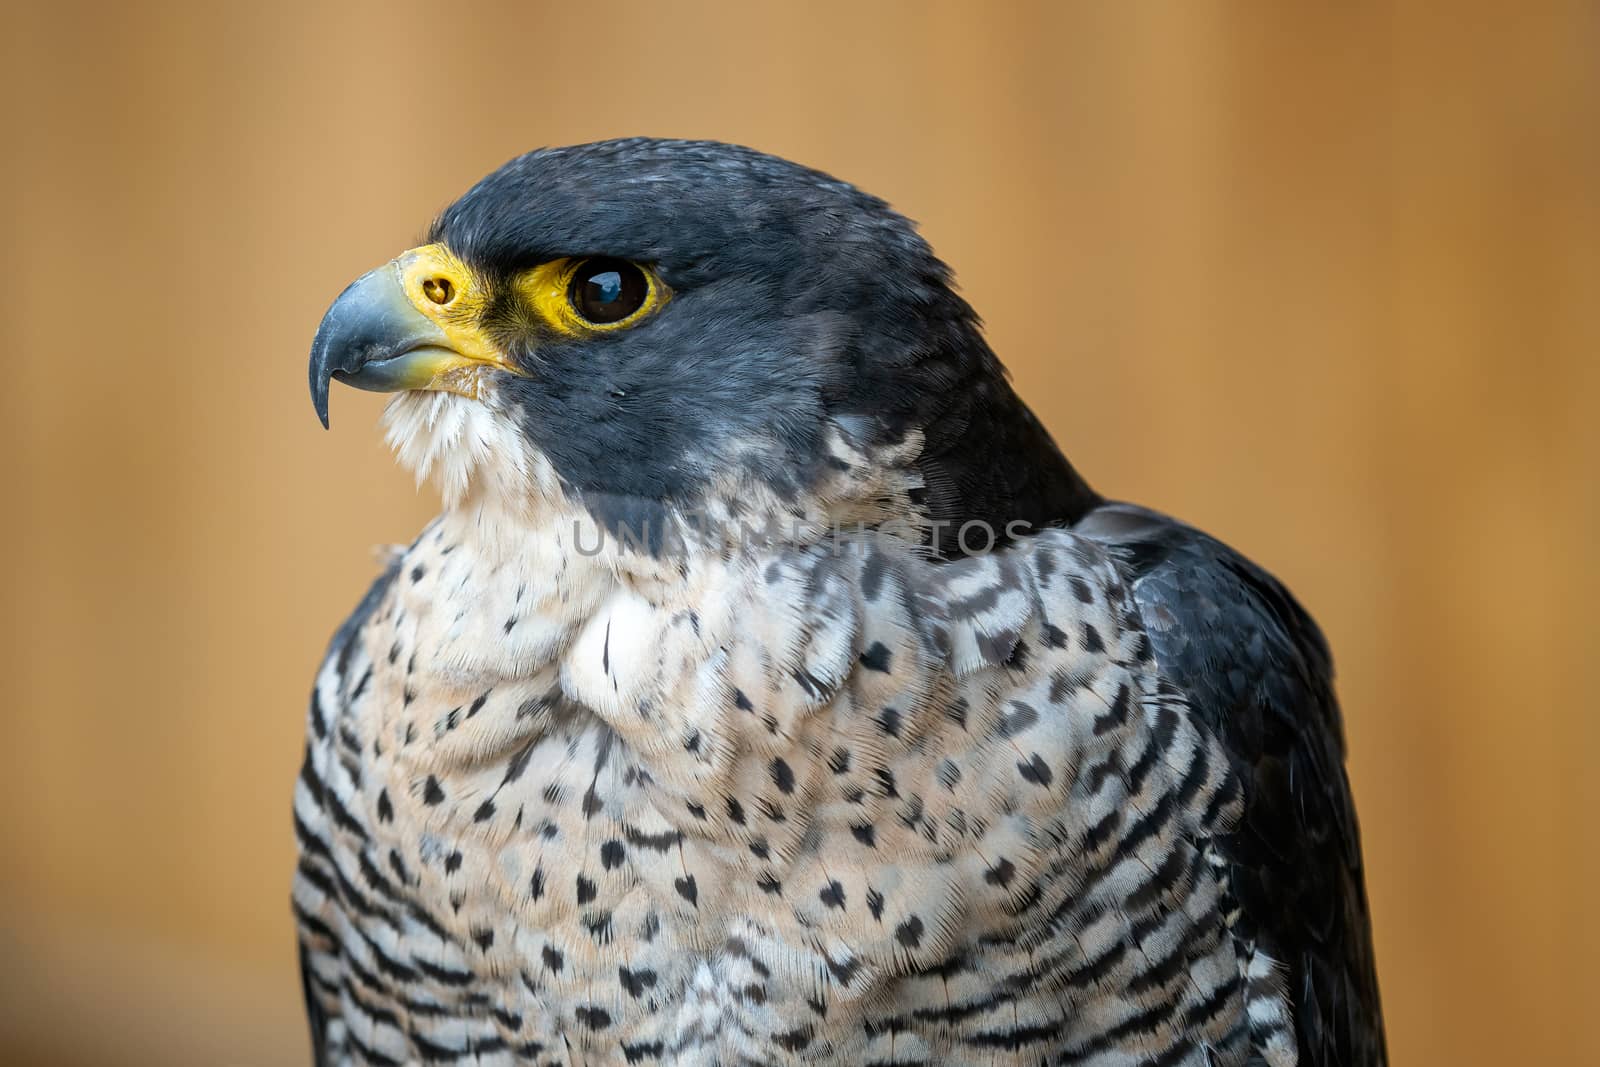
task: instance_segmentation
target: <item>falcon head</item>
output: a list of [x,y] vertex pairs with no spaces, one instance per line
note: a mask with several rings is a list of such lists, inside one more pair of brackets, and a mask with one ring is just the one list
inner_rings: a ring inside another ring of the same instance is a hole
[[955,528],[961,522],[1048,524],[1073,518],[1094,498],[1014,392],[945,268],[908,221],[879,200],[827,175],[745,148],[706,142],[632,139],[528,152],[483,179],[436,219],[425,243],[361,277],[336,299],[315,335],[309,381],[317,414],[327,425],[329,381],[398,394],[386,413],[388,433],[403,463],[438,479],[448,502],[537,509],[556,497],[576,503],[604,525],[643,523],[717,503],[732,513],[785,511],[821,519],[910,512],[936,552],[956,555]]

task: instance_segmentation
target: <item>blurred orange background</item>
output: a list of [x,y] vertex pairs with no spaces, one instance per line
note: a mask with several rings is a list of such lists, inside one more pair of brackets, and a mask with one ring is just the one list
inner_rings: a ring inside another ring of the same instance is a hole
[[1401,1064],[1600,1063],[1600,966],[1595,603],[1600,602],[1600,8],[1591,2],[1439,7],[1299,3],[311,4],[10,4],[4,14],[4,318],[6,491],[0,849],[0,1061],[17,1064],[296,1064],[306,1060],[287,896],[293,850],[288,811],[310,680],[324,642],[373,574],[372,545],[409,539],[436,505],[391,463],[374,425],[382,398],[339,391],[332,434],[320,430],[305,392],[306,351],[324,306],[355,275],[415,243],[433,214],[505,158],[535,146],[642,133],[740,141],[826,169],[887,198],[916,220],[954,269],[1023,391],[1096,486],[1199,522],[1278,572],[1321,619],[1337,652],[1394,1063]]

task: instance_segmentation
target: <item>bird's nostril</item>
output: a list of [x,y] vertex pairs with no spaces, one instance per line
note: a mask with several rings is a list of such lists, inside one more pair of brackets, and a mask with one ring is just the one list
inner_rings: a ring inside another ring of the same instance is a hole
[[424,293],[430,301],[442,305],[448,304],[454,299],[455,288],[449,279],[441,277],[431,277],[423,280],[422,287]]

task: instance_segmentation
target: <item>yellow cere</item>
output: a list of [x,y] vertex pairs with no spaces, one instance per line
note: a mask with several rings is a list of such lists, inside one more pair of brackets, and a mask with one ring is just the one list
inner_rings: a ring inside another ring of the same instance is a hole
[[467,359],[514,370],[482,327],[489,296],[486,286],[442,244],[432,244],[412,249],[400,255],[395,262],[405,294],[415,308],[442,328],[455,351]]

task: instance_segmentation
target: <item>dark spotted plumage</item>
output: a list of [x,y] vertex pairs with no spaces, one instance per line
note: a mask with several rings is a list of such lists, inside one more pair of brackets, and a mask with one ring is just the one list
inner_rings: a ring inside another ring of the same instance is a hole
[[[404,356],[419,335],[496,351],[496,362],[398,396],[387,418],[401,460],[441,480],[446,511],[390,566],[336,637],[315,683],[294,817],[301,857],[293,895],[318,1064],[1188,1064],[1382,1064],[1384,1053],[1355,832],[1326,648],[1310,620],[1272,578],[1217,542],[1154,513],[1102,501],[1072,469],[1009,385],[947,273],[908,223],[875,199],[819,173],[729,145],[634,140],[529,154],[493,174],[442,215],[431,237],[461,267],[450,287],[473,294],[471,333],[429,333],[392,301],[375,317],[358,305],[385,277],[352,286],[318,332],[311,385]],[[621,331],[562,331],[539,324],[527,280],[549,261],[589,255],[639,262],[672,293],[670,302]]]
[[1370,1064],[1384,1061],[1384,1042],[1356,819],[1344,766],[1344,745],[1328,647],[1311,617],[1275,578],[1214,538],[1153,512],[1124,504],[1100,507],[1079,527],[1088,535],[1104,541],[1129,574],[1159,662],[1228,752],[1245,798],[1245,819],[1219,843],[1241,911],[1240,936],[1259,942],[1288,968],[1302,1064]]

